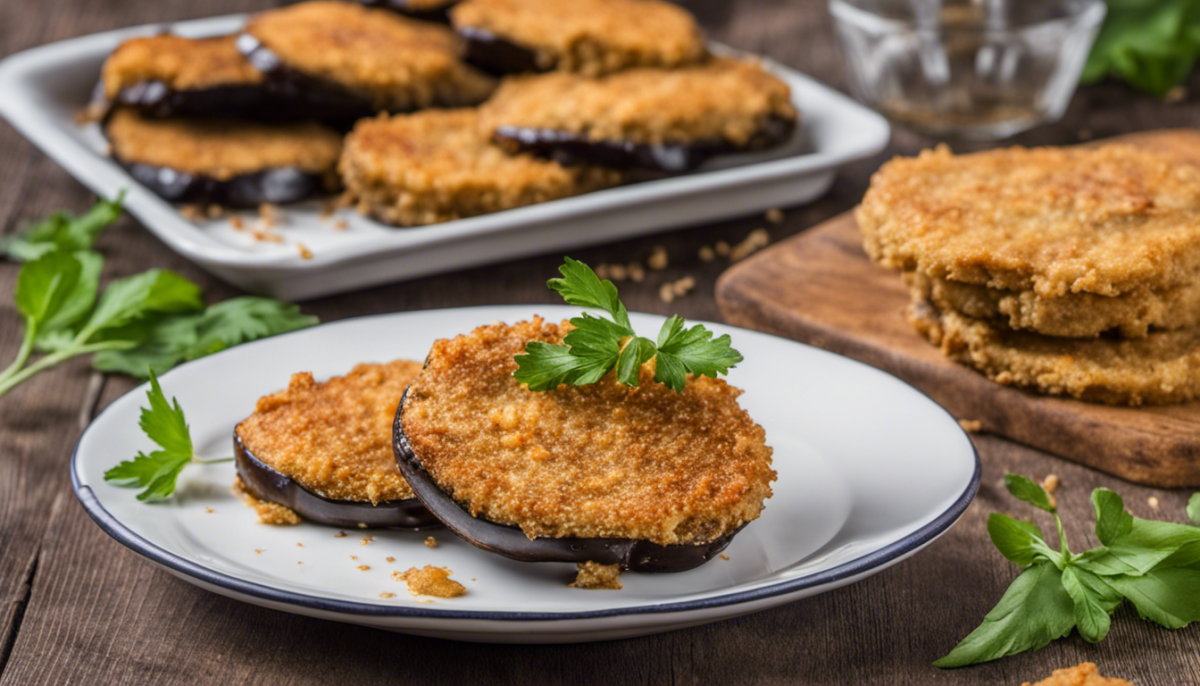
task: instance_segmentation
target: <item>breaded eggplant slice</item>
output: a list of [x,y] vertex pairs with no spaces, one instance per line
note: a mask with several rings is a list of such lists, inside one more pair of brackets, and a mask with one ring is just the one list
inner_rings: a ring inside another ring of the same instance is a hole
[[491,144],[474,109],[433,110],[406,115],[382,116],[360,121],[347,137],[339,168],[348,191],[356,198],[359,211],[388,223],[403,226],[423,225],[478,215],[571,196],[615,185],[623,179],[617,171],[587,166],[567,168],[555,162],[526,155],[511,155]]
[[516,358],[531,340],[560,344],[571,324],[551,324],[537,318],[513,325],[498,323],[434,344],[421,373],[412,381],[398,412],[394,429],[398,464],[421,501],[454,532],[483,549],[523,561],[591,562],[650,572],[682,571],[698,566],[722,551],[738,531],[759,516],[775,476],[764,432],[736,402],[741,392],[721,379],[691,378],[682,394],[654,381],[652,363],[642,367],[639,387],[622,386],[611,374],[595,384],[535,393],[515,380]]
[[1083,401],[1115,405],[1160,405],[1187,402],[1200,398],[1200,328],[1152,332],[1141,338],[1125,339],[1108,336],[1093,338],[1059,338],[995,326],[950,310],[942,311],[927,300],[914,300],[907,315],[914,328],[950,358],[979,372],[998,384],[1022,388],[1044,394],[1072,397]]
[[136,179],[164,198],[173,202],[212,203],[233,207],[256,207],[263,203],[279,204],[297,201],[338,188],[336,166],[343,138],[336,131],[315,123],[292,123],[268,124],[226,119],[149,119],[123,107],[114,112],[105,123],[104,130],[110,144],[112,157]]
[[494,91],[495,81],[459,60],[460,44],[450,28],[405,18],[392,12],[344,2],[312,1],[267,11],[252,18],[238,39],[238,49],[271,80],[291,84],[300,91],[311,88],[339,92],[358,101],[360,116],[369,116],[382,111],[401,112],[436,106],[451,107],[478,104]]
[[548,156],[566,165],[591,164],[677,173],[695,168],[712,156],[763,149],[785,143],[792,138],[798,117],[788,85],[753,62],[716,57],[705,63],[678,69],[636,68],[597,79],[563,72],[509,78],[482,108],[483,119],[495,142],[506,149]]
[[467,42],[468,60],[489,72],[500,74],[558,69],[596,76],[631,68],[648,66],[672,68],[701,61],[707,54],[704,36],[693,16],[680,7],[661,0],[466,0],[451,8],[452,25]]
[[286,507],[304,519],[333,526],[418,528],[438,524],[417,499],[396,466],[391,445],[391,426],[402,392],[422,366],[415,361],[399,360],[384,364],[359,364],[348,374],[318,384],[310,373],[293,374],[287,389],[260,399],[253,414],[237,425],[233,435],[239,487],[258,500]]
[[106,60],[102,68],[98,102],[93,105],[103,114],[113,106],[134,108],[146,117],[242,117],[275,119],[288,117],[284,109],[272,106],[264,84],[264,76],[236,49],[236,35],[197,39],[168,34],[134,38],[120,44]]
[[398,12],[411,18],[442,23],[449,23],[449,8],[459,0],[358,0],[363,4],[369,7],[375,7]]

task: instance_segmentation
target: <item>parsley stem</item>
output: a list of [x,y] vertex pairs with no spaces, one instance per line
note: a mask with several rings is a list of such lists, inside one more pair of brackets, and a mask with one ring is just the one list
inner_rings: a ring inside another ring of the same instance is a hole
[[123,348],[128,347],[128,343],[124,341],[107,341],[90,344],[73,345],[61,351],[46,355],[29,365],[10,375],[6,369],[5,375],[0,376],[0,396],[4,395],[14,387],[43,371],[74,357],[103,350]]
[[1056,526],[1060,541],[1060,552],[1063,556],[1065,560],[1069,560],[1071,555],[1068,546],[1064,528],[1060,517],[1056,510],[1052,513],[1055,520]]
[[19,350],[13,362],[2,372],[0,372],[0,381],[5,380],[17,373],[26,363],[32,351],[37,331],[37,321],[30,317],[26,317],[26,321],[25,334]]
[[230,462],[236,459],[232,456],[227,457],[210,459],[203,459],[196,457],[192,457],[192,462],[200,464],[214,464]]

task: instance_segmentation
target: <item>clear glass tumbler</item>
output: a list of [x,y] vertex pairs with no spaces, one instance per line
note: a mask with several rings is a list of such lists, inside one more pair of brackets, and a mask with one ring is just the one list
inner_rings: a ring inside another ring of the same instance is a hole
[[901,125],[934,136],[986,140],[1004,137],[1063,116],[1105,14],[1104,0],[828,0],[849,68],[852,87],[859,98]]

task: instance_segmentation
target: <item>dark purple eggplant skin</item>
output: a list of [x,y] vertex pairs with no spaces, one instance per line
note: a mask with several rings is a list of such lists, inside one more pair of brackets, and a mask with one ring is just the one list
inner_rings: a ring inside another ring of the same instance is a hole
[[346,528],[393,528],[417,530],[440,526],[440,522],[415,498],[384,502],[377,504],[366,502],[333,500],[316,494],[306,489],[294,480],[273,469],[254,455],[247,449],[235,430],[233,439],[236,470],[248,490],[260,500],[281,504],[292,510],[305,519],[317,523]]
[[136,180],[164,199],[174,203],[212,204],[241,209],[255,208],[265,203],[280,204],[295,202],[328,192],[324,174],[310,172],[293,167],[273,168],[225,179],[220,179],[159,166],[125,161],[114,157],[117,162]]
[[275,107],[284,108],[298,118],[311,119],[338,124],[351,123],[359,119],[375,115],[377,111],[368,100],[335,83],[304,74],[288,66],[284,60],[248,33],[240,33],[236,40],[237,49],[257,69],[265,75],[264,88]]
[[617,140],[592,140],[581,134],[550,129],[539,129],[500,125],[492,135],[496,143],[511,152],[525,152],[552,159],[565,166],[594,165],[626,170],[631,169],[668,173],[681,173],[694,170],[711,158],[720,155],[756,151],[778,146],[790,140],[796,128],[795,121],[772,117],[767,120],[761,132],[746,146],[736,147],[722,140],[704,140],[678,144],[670,143],[649,145]]
[[549,70],[538,65],[535,53],[529,49],[502,38],[487,30],[466,26],[455,27],[465,46],[464,60],[483,71],[495,76],[532,72],[544,72]]
[[652,573],[681,572],[696,568],[720,554],[744,526],[725,536],[705,544],[664,546],[644,540],[617,538],[536,538],[531,540],[519,528],[495,523],[472,515],[442,490],[424,468],[405,435],[402,417],[408,390],[399,405],[393,427],[393,439],[397,464],[416,495],[430,512],[458,536],[484,550],[523,562],[560,562],[571,563],[594,562],[605,565],[618,565],[627,570]]
[[455,3],[449,3],[442,7],[431,10],[413,9],[406,0],[359,0],[360,3],[368,7],[378,8],[390,10],[411,18],[436,23],[449,24],[449,19],[448,9]]

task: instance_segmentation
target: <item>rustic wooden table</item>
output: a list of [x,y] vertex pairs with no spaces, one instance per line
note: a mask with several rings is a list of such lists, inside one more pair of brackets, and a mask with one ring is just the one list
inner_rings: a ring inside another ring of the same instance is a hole
[[[556,646],[471,645],[400,635],[266,610],[208,593],[156,569],[112,540],[90,521],[71,493],[67,465],[79,433],[96,411],[134,386],[128,378],[95,376],[81,359],[50,371],[0,401],[0,685],[39,683],[472,683],[541,684],[580,680],[598,683],[1017,684],[1047,676],[1052,669],[1090,660],[1143,686],[1200,684],[1200,627],[1171,632],[1138,620],[1132,610],[1120,610],[1108,639],[1094,646],[1075,636],[1040,651],[961,671],[940,671],[929,665],[976,625],[1017,572],[989,543],[984,522],[992,510],[1027,514],[1003,491],[1001,476],[1010,470],[1039,478],[1053,472],[1061,477],[1060,499],[1072,540],[1089,540],[1090,489],[1102,485],[1122,492],[1135,515],[1182,520],[1186,494],[1138,487],[992,436],[974,437],[985,466],[980,495],[959,524],[917,557],[851,587],[756,615],[659,636],[595,644]],[[823,4],[814,0],[693,0],[690,4],[714,37],[742,49],[761,52],[844,90],[843,67]],[[429,278],[306,303],[304,308],[326,320],[393,311],[499,303],[554,302],[543,285],[561,259],[554,255]],[[657,244],[668,248],[672,264],[639,286],[625,285],[621,293],[632,310],[719,319],[712,293],[723,264],[698,261],[696,246],[722,239],[734,242],[766,223],[753,217],[574,252],[591,264],[645,258]],[[42,0],[0,0],[0,56],[53,40],[145,22],[162,22],[267,7],[270,0]],[[1113,84],[1079,91],[1064,122],[1022,135],[1017,142],[1059,144],[1155,127],[1193,125],[1200,120],[1200,104],[1168,104]],[[0,227],[10,232],[26,218],[89,204],[91,194],[4,124],[0,126]],[[107,256],[106,279],[152,266],[172,268],[204,285],[210,301],[236,293],[176,255],[127,217],[106,233],[97,246]],[[891,154],[913,152],[931,143],[899,132],[885,154],[846,169],[825,199],[787,212],[782,225],[768,227],[773,241],[797,233],[852,206],[861,197],[871,172]],[[10,303],[18,266],[0,262],[0,361],[10,359],[19,345],[19,317]],[[697,290],[668,306],[657,297],[658,283],[687,275],[697,278]],[[1158,512],[1148,505],[1150,495],[1160,499]]]

